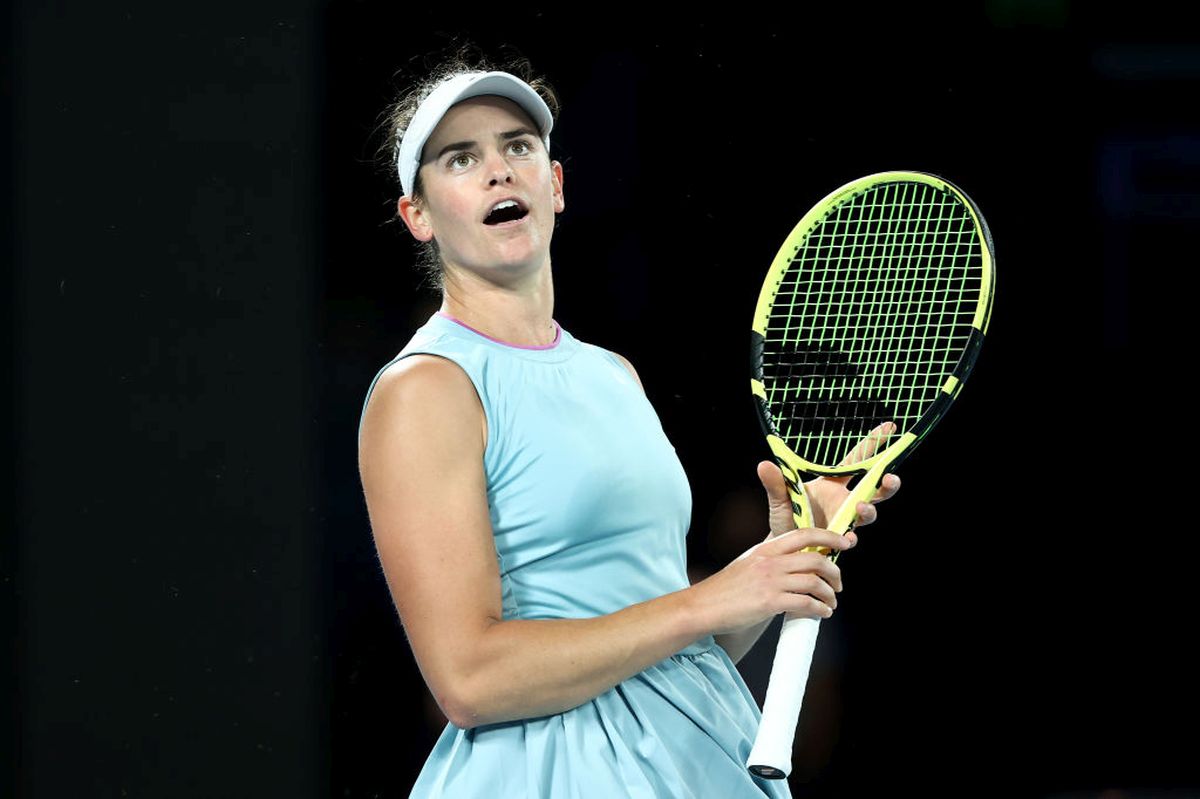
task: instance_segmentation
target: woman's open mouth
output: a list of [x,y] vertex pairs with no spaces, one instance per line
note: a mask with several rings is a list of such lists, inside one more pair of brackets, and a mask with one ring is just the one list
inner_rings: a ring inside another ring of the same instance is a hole
[[517,199],[507,199],[497,203],[482,223],[492,228],[510,228],[521,224],[529,217],[529,212]]
[[499,222],[491,224],[484,222],[485,226],[496,229],[512,228],[523,224],[530,218],[527,211],[523,216],[519,218],[507,221]]

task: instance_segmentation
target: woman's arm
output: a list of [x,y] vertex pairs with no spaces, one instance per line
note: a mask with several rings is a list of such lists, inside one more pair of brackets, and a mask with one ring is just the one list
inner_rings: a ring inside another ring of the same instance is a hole
[[[753,647],[774,618],[770,617],[761,622],[731,633],[719,634],[714,636],[715,642],[723,648],[736,665]],[[772,532],[763,541],[769,541],[776,537]]]
[[679,651],[705,634],[691,618],[689,588],[624,608],[612,614],[587,619],[509,620],[492,623],[481,637],[474,653],[478,666],[468,684],[461,717],[454,723],[464,728],[510,720],[547,715],[574,708]]
[[581,704],[707,635],[692,608],[689,588],[592,619],[502,620],[501,583],[486,496],[486,478],[483,468],[483,410],[469,377],[454,362],[435,356],[413,355],[382,374],[367,404],[360,441],[359,466],[375,541],[390,590],[423,677],[449,720],[461,728],[563,712]]
[[723,648],[736,665],[753,647],[774,618],[774,616],[760,623],[736,632],[714,636],[715,642]]

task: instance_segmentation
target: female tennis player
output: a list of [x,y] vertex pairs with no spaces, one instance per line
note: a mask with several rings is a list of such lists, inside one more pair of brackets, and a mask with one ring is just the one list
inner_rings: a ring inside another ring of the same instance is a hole
[[[689,585],[685,542],[693,504],[687,476],[628,359],[575,337],[555,320],[550,246],[557,215],[565,209],[564,167],[550,156],[550,136],[558,106],[553,90],[522,61],[500,70],[458,58],[444,64],[391,110],[395,166],[401,189],[397,213],[424,251],[443,302],[368,386],[359,428],[360,473],[381,566],[422,675],[449,721],[415,782],[411,797],[552,799],[791,796],[786,781],[753,777],[745,765],[761,713],[735,666],[778,612],[828,619],[842,585],[838,567],[810,546],[844,551],[858,540],[817,528],[796,530],[781,472],[771,460],[757,465],[770,505],[771,532],[764,540],[709,579]],[[808,482],[819,520],[847,497],[846,479]],[[891,474],[873,502],[894,495],[900,482]],[[861,504],[858,525],[875,521],[874,506]]]

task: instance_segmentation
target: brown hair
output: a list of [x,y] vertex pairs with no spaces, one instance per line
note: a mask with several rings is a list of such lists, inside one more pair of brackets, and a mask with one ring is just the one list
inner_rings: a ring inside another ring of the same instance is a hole
[[[383,126],[385,136],[376,154],[376,159],[402,193],[396,167],[399,144],[419,106],[441,82],[461,73],[498,70],[511,73],[528,83],[545,101],[556,121],[560,110],[560,103],[554,90],[545,78],[535,77],[529,60],[519,55],[512,56],[498,65],[474,44],[468,42],[460,45],[444,57],[422,77],[413,78],[409,86],[401,91],[398,98],[385,109]],[[418,254],[416,264],[419,273],[424,275],[430,288],[440,295],[444,290],[444,266],[436,239],[425,242],[417,241]],[[412,189],[411,198],[417,206],[425,202],[422,178],[418,170]],[[390,222],[401,219],[397,210]]]

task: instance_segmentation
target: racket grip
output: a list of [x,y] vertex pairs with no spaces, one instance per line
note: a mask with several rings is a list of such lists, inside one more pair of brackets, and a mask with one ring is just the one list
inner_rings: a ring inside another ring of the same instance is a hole
[[801,707],[810,671],[821,619],[805,618],[785,618],[777,646],[756,738],[746,763],[750,772],[757,776],[770,779],[785,779],[792,769],[791,756]]

